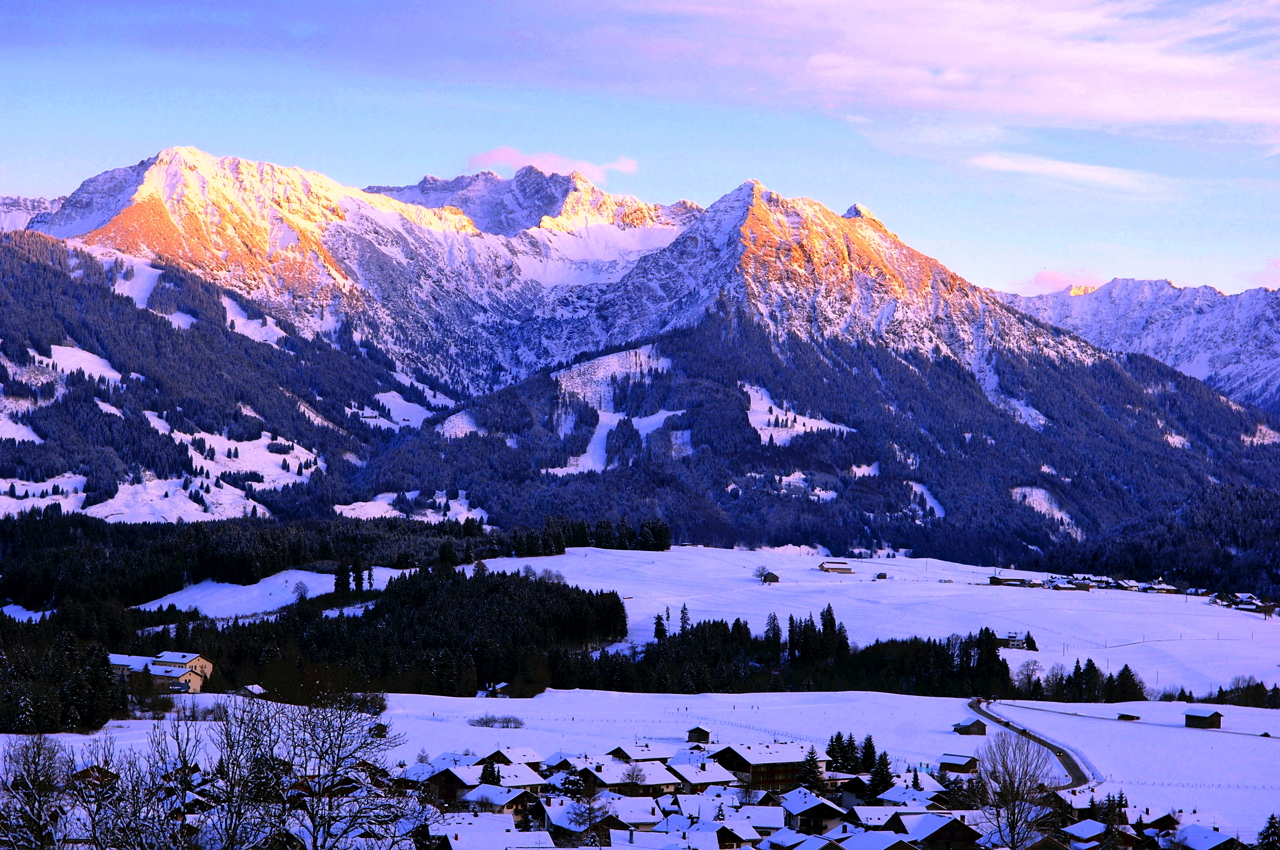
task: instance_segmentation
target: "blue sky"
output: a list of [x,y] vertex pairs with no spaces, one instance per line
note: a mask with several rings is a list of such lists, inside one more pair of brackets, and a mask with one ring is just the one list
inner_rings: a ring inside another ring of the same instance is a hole
[[508,174],[522,163],[583,170],[608,189],[660,202],[688,198],[706,205],[750,177],[786,195],[809,195],[840,211],[861,202],[909,242],[980,285],[1029,293],[1118,277],[1169,278],[1180,285],[1212,285],[1229,292],[1280,281],[1280,0],[1198,3],[1137,0],[860,0],[541,3],[247,2],[210,3],[0,2],[0,194],[53,195],[69,192],[85,177],[177,145],[316,169],[351,185],[400,184],[487,167]]

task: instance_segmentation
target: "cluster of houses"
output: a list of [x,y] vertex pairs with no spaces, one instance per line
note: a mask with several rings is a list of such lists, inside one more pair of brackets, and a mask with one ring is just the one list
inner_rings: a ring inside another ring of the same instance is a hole
[[177,693],[199,693],[213,673],[213,664],[203,656],[195,653],[169,651],[152,657],[117,654],[109,654],[109,662],[113,671],[122,677],[139,676],[149,676],[152,684],[158,692]]
[[997,586],[1044,588],[1065,591],[1089,591],[1095,588],[1121,590],[1132,592],[1168,594],[1184,594],[1190,596],[1209,597],[1212,603],[1241,610],[1269,615],[1275,611],[1276,606],[1263,600],[1251,593],[1220,592],[1215,595],[1202,588],[1189,588],[1184,591],[1157,578],[1153,583],[1086,574],[1074,574],[1070,576],[1048,575],[1042,577],[991,575],[988,580],[990,585]]
[[[395,781],[404,788],[434,789],[447,813],[433,829],[448,850],[513,850],[593,843],[658,850],[971,850],[993,846],[983,812],[948,809],[943,802],[946,790],[931,774],[907,772],[895,776],[892,788],[873,795],[870,774],[847,774],[828,770],[826,754],[818,751],[822,787],[809,791],[798,783],[810,744],[791,742],[717,744],[705,728],[693,728],[685,745],[659,742],[635,743],[596,754],[560,752],[545,756],[523,747],[502,748],[489,753],[448,753],[406,766]],[[1068,844],[1047,836],[1027,850],[1094,850],[1098,845],[1091,821],[1082,821]],[[973,755],[945,755],[938,760],[938,768],[952,774],[973,774],[979,765]],[[1192,850],[1240,850],[1230,837],[1209,829],[1221,842],[1202,835]],[[1146,827],[1165,837],[1180,828],[1175,817],[1149,819]],[[952,727],[960,735],[985,735],[983,721],[971,718]],[[1069,799],[1079,815],[1089,803]],[[1124,826],[1121,844],[1134,836],[1132,828]]]

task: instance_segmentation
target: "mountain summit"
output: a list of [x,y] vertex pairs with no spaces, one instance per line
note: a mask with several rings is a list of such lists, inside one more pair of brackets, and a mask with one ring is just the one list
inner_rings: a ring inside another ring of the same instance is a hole
[[89,178],[58,210],[34,217],[30,228],[129,255],[178,264],[237,291],[311,336],[342,323],[412,366],[468,391],[486,390],[583,353],[697,323],[716,304],[732,305],[755,317],[778,338],[795,337],[815,342],[877,340],[899,349],[952,355],[976,375],[985,376],[995,349],[1039,350],[1057,357],[1091,359],[1089,347],[1023,319],[994,297],[905,245],[876,218],[855,204],[843,217],[810,199],[787,199],[750,180],[704,209],[686,201],[664,206],[604,192],[579,174],[559,175],[525,167],[508,180],[489,171],[445,180],[429,176],[413,186],[354,189],[313,172],[209,154],[190,148],[172,148],[137,164]]

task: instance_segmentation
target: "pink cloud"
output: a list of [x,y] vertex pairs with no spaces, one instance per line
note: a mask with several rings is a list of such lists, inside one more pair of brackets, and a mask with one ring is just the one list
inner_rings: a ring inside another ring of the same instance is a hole
[[1268,261],[1265,267],[1262,271],[1246,274],[1245,278],[1252,286],[1265,288],[1273,290],[1280,289],[1280,257]]
[[626,156],[620,156],[612,162],[599,164],[584,160],[577,160],[552,152],[527,154],[513,147],[504,146],[471,157],[468,162],[471,167],[485,169],[503,167],[515,170],[531,165],[546,173],[568,174],[577,171],[594,183],[602,184],[607,181],[607,172],[612,171],[633,175],[639,169],[636,160]]

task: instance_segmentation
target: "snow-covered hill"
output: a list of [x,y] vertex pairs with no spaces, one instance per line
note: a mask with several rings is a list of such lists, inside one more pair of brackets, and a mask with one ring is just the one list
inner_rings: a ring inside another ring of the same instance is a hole
[[878,341],[898,349],[952,355],[982,379],[994,401],[1012,408],[987,377],[994,350],[1029,351],[1086,362],[1098,356],[1089,346],[1026,321],[999,301],[906,245],[857,205],[842,216],[809,199],[786,199],[750,180],[704,210],[686,201],[665,207],[603,192],[580,175],[548,175],[528,166],[508,180],[488,172],[446,180],[430,177],[413,186],[354,189],[312,172],[174,147],[133,166],[88,179],[58,210],[35,217],[30,227],[141,257],[164,256],[244,294],[309,335],[336,327],[340,320],[402,361],[471,391],[490,389],[577,355],[697,323],[714,307],[742,308],[780,339],[793,335],[809,341]]
[[1073,288],[1035,297],[1000,294],[1005,303],[1041,320],[1070,330],[1103,349],[1147,354],[1195,378],[1199,378],[1235,400],[1280,413],[1280,293],[1259,288],[1228,296],[1210,287],[1179,288],[1168,281],[1116,279],[1099,288]]

